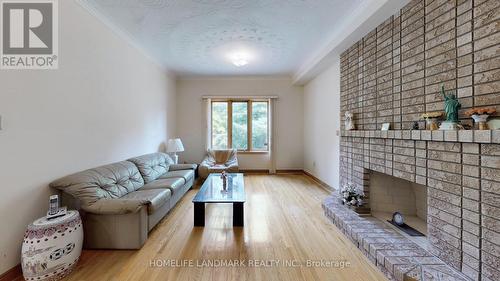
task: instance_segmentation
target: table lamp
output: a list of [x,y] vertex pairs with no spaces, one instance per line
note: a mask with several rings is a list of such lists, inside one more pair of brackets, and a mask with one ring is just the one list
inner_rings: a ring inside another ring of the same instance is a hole
[[169,153],[173,153],[173,159],[175,164],[178,164],[178,157],[177,152],[182,152],[184,151],[184,147],[181,140],[178,138],[174,139],[170,139],[168,140],[167,151]]

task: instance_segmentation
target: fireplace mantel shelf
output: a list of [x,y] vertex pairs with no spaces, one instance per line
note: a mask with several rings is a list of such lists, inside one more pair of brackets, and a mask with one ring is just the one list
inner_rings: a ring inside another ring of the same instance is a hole
[[389,139],[419,140],[428,141],[460,142],[467,143],[479,143],[500,144],[500,130],[471,130],[449,131],[433,130],[435,131],[425,130],[390,130],[386,131],[376,130],[344,130],[340,133],[342,137],[378,138]]

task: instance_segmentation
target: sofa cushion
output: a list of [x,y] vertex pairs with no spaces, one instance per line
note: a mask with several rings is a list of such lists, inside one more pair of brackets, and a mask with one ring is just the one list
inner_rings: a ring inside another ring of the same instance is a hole
[[100,199],[108,199],[119,198],[138,189],[144,185],[144,181],[138,169],[133,163],[126,161],[116,163],[102,166],[73,174],[57,180],[51,183],[50,186],[71,194],[73,197],[78,198],[83,206],[88,206],[96,202]]
[[182,178],[167,178],[163,179],[158,179],[147,184],[143,186],[140,190],[153,189],[171,189],[171,191],[173,191],[178,188],[183,186],[185,184],[185,180]]
[[170,171],[164,174],[160,177],[161,179],[176,178],[180,178],[184,179],[185,182],[187,182],[193,178],[195,174],[193,170],[177,170],[175,171]]
[[173,164],[173,160],[167,154],[163,153],[153,153],[129,159],[128,160],[136,165],[144,179],[145,183],[148,183],[154,181],[162,175],[169,171],[169,165]]
[[159,179],[158,179],[144,186],[141,190],[146,189],[144,190],[151,189],[167,189],[171,191],[172,195],[176,195],[179,190],[183,188],[186,182],[184,178],[178,177],[173,178]]
[[136,191],[129,193],[121,198],[119,199],[139,200],[143,200],[148,202],[148,214],[152,214],[166,203],[171,198],[172,192],[168,189],[151,189],[143,190],[141,189]]
[[196,170],[198,165],[196,164],[173,164],[169,166],[169,171],[180,170],[187,170],[191,169],[192,170]]

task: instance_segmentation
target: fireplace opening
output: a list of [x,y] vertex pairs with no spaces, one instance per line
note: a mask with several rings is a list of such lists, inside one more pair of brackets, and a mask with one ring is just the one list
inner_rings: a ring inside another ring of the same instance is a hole
[[[388,175],[373,171],[370,171],[370,194],[369,203],[371,210],[372,216],[388,223],[387,220],[392,220],[393,213],[398,212],[402,214],[404,218],[404,222],[409,226],[417,230],[427,236],[427,187],[423,185],[418,184]],[[422,239],[417,236],[413,238],[416,240]],[[399,232],[404,232],[400,228]],[[422,241],[426,241],[424,236]]]

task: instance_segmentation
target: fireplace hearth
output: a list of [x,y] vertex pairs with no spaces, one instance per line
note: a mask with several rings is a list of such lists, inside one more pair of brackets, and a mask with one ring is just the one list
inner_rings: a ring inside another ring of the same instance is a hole
[[[377,225],[382,224],[382,233],[388,228],[428,253],[441,262],[464,275],[470,280],[494,280],[500,265],[496,250],[498,233],[500,233],[500,210],[498,206],[500,179],[500,131],[483,131],[478,135],[476,131],[450,132],[455,134],[456,139],[447,132],[415,131],[396,130],[383,132],[377,131],[343,131],[341,139],[340,184],[353,183],[365,193],[365,200],[371,209],[371,219],[377,219]],[[409,225],[426,235],[422,237],[411,237],[387,222],[395,211],[403,213]],[[376,258],[379,250],[373,249],[375,255],[370,258],[392,278],[396,272],[385,267],[385,262],[391,268],[392,259]],[[414,258],[405,258],[398,261],[409,266],[413,265]],[[350,238],[356,243],[368,243]],[[470,132],[474,138],[465,138]],[[338,227],[344,227],[345,223],[341,221]],[[485,134],[490,137],[477,137]],[[359,225],[364,221],[356,221]],[[439,261],[432,259],[432,263]],[[329,216],[332,220],[336,217]]]
[[425,237],[427,233],[427,187],[423,185],[415,183],[379,172],[369,171],[369,187],[370,195],[367,202],[371,208],[371,215],[381,220],[382,222],[391,223],[393,214],[396,212],[400,213],[404,218],[405,226],[399,226],[395,223],[391,224],[399,231],[411,236],[413,241],[428,250],[429,244]]
[[389,223],[372,216],[361,216],[342,204],[339,194],[333,194],[324,201],[322,206],[325,214],[375,265],[391,280],[405,281],[410,280],[443,280],[468,281],[467,277],[450,266],[434,255],[423,246],[415,241],[413,237],[406,235]]
[[394,220],[387,220],[387,221],[408,235],[414,237],[419,237],[424,236],[426,235],[416,229],[405,223],[399,224],[394,221]]

